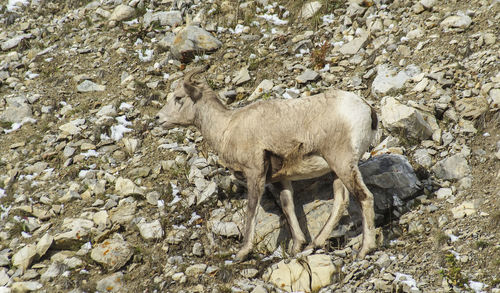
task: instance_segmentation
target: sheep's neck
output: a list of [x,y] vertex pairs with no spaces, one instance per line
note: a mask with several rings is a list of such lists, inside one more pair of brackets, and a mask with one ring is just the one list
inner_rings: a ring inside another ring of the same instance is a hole
[[220,143],[224,130],[227,128],[229,120],[230,110],[228,109],[218,101],[217,101],[215,97],[212,99],[208,99],[200,101],[197,110],[195,122],[195,126],[199,129],[202,134],[204,138],[213,149],[215,152],[219,151]]

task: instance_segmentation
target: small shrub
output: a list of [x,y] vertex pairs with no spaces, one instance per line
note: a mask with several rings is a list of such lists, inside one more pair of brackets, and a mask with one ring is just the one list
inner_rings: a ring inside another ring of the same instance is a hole
[[445,256],[445,258],[446,268],[441,270],[440,273],[443,277],[447,279],[453,286],[462,287],[462,289],[467,282],[467,280],[462,273],[462,269],[459,265],[456,259],[454,254],[450,253]]
[[329,42],[325,41],[324,41],[322,45],[318,48],[314,49],[311,54],[312,59],[314,68],[316,69],[320,69],[324,68],[325,65],[329,63],[330,62],[326,61],[326,56],[329,51],[331,46]]

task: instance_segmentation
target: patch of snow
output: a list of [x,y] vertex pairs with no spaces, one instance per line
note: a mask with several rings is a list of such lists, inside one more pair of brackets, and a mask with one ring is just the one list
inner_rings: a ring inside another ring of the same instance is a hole
[[191,216],[191,218],[188,222],[189,225],[191,225],[196,221],[199,219],[201,219],[201,216],[197,215],[196,212],[193,212]]
[[22,237],[26,239],[29,238],[33,237],[32,236],[32,235],[26,232],[22,231],[21,234]]
[[99,153],[94,150],[88,150],[87,152],[81,153],[79,154],[85,156],[85,158],[94,157],[98,157],[99,155]]
[[276,13],[271,15],[267,14],[262,14],[264,15],[257,15],[258,18],[261,18],[275,25],[284,25],[288,24],[288,21],[286,20],[281,20]]
[[6,196],[5,190],[1,188],[0,189],[0,199]]
[[119,124],[117,125],[111,126],[111,139],[118,141],[122,139],[124,134],[132,131],[132,129],[125,127],[133,124],[125,119],[127,118],[125,117],[127,116],[123,115],[115,118]]
[[12,124],[11,127],[11,129],[5,130],[3,131],[7,134],[17,130],[24,124],[27,123],[36,123],[37,121],[38,120],[29,117],[25,117],[21,122],[17,122]]
[[9,0],[7,4],[7,10],[11,12],[14,12],[22,8],[22,6],[26,6],[30,3],[29,2],[28,0]]
[[240,24],[238,24],[234,29],[234,30],[230,28],[229,31],[233,34],[241,34],[243,31],[245,27],[244,25]]
[[119,110],[128,110],[133,108],[133,105],[123,102],[122,102],[119,107]]
[[[418,287],[416,285],[416,281],[412,276],[405,274],[399,273],[394,274],[396,275],[395,281],[398,282],[400,282],[407,285],[412,289],[418,289]],[[404,280],[402,280],[400,279],[404,278]]]
[[0,205],[0,209],[2,212],[0,214],[0,220],[3,220],[8,217],[10,211],[12,207],[13,206],[8,206],[4,207],[3,205]]
[[459,240],[459,237],[456,236],[452,234],[448,234],[449,239],[450,237],[451,242],[455,242]]
[[143,62],[148,62],[152,60],[153,56],[154,50],[150,49],[146,49],[143,54],[142,50],[136,50],[136,52],[138,55],[139,59]]
[[330,24],[334,22],[334,14],[330,14],[322,16],[323,24]]
[[485,289],[487,286],[488,288],[488,285],[480,282],[473,281],[469,281],[469,287],[477,293],[480,293],[487,292],[482,289]]

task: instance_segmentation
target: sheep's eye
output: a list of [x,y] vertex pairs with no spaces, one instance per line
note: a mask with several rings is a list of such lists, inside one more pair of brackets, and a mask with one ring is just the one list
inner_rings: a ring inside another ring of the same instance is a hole
[[177,103],[183,104],[182,103],[182,97],[175,97],[174,101]]

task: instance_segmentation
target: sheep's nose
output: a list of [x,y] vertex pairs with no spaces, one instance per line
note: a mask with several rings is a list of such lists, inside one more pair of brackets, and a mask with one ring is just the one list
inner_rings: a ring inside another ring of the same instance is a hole
[[160,118],[160,115],[157,114],[155,117],[155,119],[157,122]]

